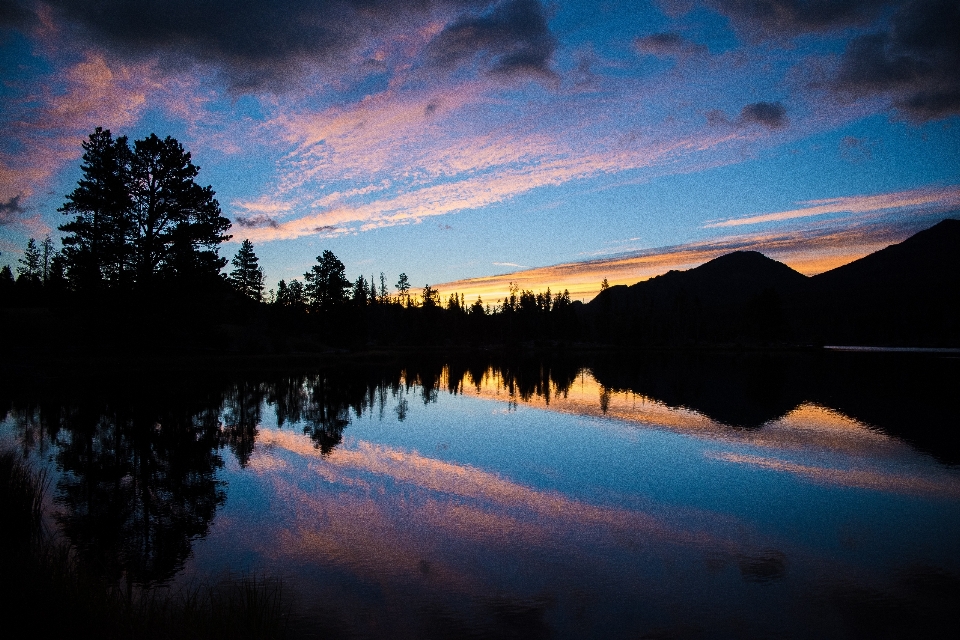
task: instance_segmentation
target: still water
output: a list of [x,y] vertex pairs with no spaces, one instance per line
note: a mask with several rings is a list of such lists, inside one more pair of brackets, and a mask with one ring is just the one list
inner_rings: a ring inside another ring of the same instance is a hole
[[960,586],[960,448],[957,443],[960,360],[940,355],[818,354],[779,356],[649,354],[503,362],[482,358],[331,368],[298,372],[102,375],[61,383],[25,382],[5,390],[2,444],[21,448],[54,473],[50,504],[51,524],[76,547],[79,557],[120,582],[178,585],[232,573],[281,577],[294,598],[293,636],[354,638],[887,637],[952,634]]

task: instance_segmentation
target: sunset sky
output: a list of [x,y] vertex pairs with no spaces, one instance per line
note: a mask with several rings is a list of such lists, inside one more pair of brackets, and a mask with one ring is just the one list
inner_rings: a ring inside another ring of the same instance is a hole
[[201,168],[198,182],[214,187],[234,237],[220,252],[230,258],[244,237],[253,241],[270,286],[302,275],[325,248],[345,262],[348,278],[384,274],[391,286],[404,271],[414,286],[439,285],[443,296],[456,290],[493,302],[512,280],[526,289],[569,289],[576,298],[590,299],[603,279],[626,284],[675,268],[689,268],[730,250],[755,248],[810,275],[850,261],[960,212],[960,2],[952,1],[816,0],[655,0],[638,2],[503,0],[292,0],[264,1],[0,0],[0,126],[0,263],[15,265],[29,237],[54,236],[66,218],[56,211],[79,179],[80,144],[97,125],[135,140],[152,132],[179,138]]

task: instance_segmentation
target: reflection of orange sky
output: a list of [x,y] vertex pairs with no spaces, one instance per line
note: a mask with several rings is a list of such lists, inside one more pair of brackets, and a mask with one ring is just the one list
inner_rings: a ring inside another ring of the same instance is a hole
[[553,293],[568,289],[572,298],[587,301],[598,293],[602,281],[606,278],[611,285],[630,285],[670,271],[691,269],[727,253],[740,250],[758,251],[789,266],[806,275],[814,275],[846,264],[908,237],[913,231],[880,224],[859,227],[825,229],[813,226],[805,230],[742,235],[584,261],[530,269],[506,274],[461,280],[437,285],[442,293],[462,292],[469,301],[481,296],[485,302],[492,303],[509,295],[509,283],[514,282],[522,289],[542,291],[549,287]]
[[[521,403],[557,412],[596,417],[605,417],[629,424],[638,424],[731,443],[769,448],[781,452],[832,454],[840,456],[858,468],[845,471],[825,470],[822,474],[814,468],[785,462],[778,467],[766,466],[803,475],[824,482],[910,494],[924,493],[952,497],[960,495],[960,485],[949,477],[922,477],[910,468],[901,473],[879,468],[899,459],[911,450],[907,445],[835,410],[810,403],[801,404],[780,418],[772,420],[759,429],[734,429],[719,423],[692,409],[670,406],[651,398],[631,392],[606,389],[585,369],[564,394],[559,394],[556,388],[550,388],[548,394],[534,394],[525,399],[510,391],[497,371],[490,368],[478,382],[467,373],[459,386],[464,393],[510,403]],[[745,463],[749,457],[723,454],[718,458],[731,462]]]
[[807,465],[781,460],[757,456],[731,453],[722,453],[715,456],[719,459],[728,462],[755,466],[767,469],[795,474],[819,483],[875,490],[910,495],[930,495],[955,499],[960,498],[960,483],[954,478],[947,476],[939,478],[926,478],[918,476],[866,469],[842,469]]

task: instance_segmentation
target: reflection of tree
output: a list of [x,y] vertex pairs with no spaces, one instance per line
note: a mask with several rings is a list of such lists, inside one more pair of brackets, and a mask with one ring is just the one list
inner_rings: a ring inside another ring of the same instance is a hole
[[149,407],[81,406],[62,416],[60,426],[66,434],[60,443],[57,461],[64,473],[57,487],[56,503],[62,507],[57,519],[63,531],[79,551],[80,557],[110,579],[125,577],[128,582],[144,583],[168,579],[178,570],[190,552],[190,540],[206,533],[217,507],[224,501],[224,492],[214,473],[222,464],[218,451],[220,446],[219,403],[197,410],[172,402],[159,409]]
[[395,408],[395,412],[397,415],[398,421],[402,422],[406,419],[409,408],[408,400],[404,397],[400,397],[397,404]]
[[362,409],[366,395],[366,385],[362,389],[354,388],[347,379],[341,377],[330,379],[322,374],[313,378],[307,382],[308,395],[302,413],[305,423],[304,432],[310,436],[324,455],[328,454],[341,442],[343,429],[350,423],[349,408],[356,405],[358,415],[362,414]]
[[[441,384],[451,393],[464,393],[487,377],[498,380],[514,402],[535,396],[547,399],[565,395],[583,370],[590,369],[606,394],[627,390],[675,406],[689,407],[730,426],[759,428],[807,400],[833,407],[910,441],[950,462],[958,459],[957,446],[943,426],[951,421],[957,365],[955,360],[899,359],[893,361],[862,357],[646,353],[643,358],[540,359],[520,357],[498,363],[482,357],[367,368],[328,370],[310,375],[285,373],[266,378],[190,381],[132,379],[105,381],[87,388],[29,383],[16,393],[8,386],[0,387],[0,407],[9,407],[23,447],[42,451],[52,443],[61,476],[55,495],[60,526],[81,560],[99,568],[108,577],[136,582],[160,581],[174,575],[190,552],[191,540],[205,535],[225,494],[216,474],[222,463],[220,449],[229,445],[240,464],[245,466],[253,454],[264,405],[275,407],[278,427],[288,424],[302,428],[325,456],[338,447],[351,420],[369,411],[402,421],[408,417],[409,397],[437,398]],[[42,388],[57,397],[37,397]]]
[[261,408],[266,392],[261,384],[243,380],[235,385],[232,391],[228,396],[224,405],[224,425],[226,429],[227,440],[241,467],[245,467],[253,452],[258,427],[261,421]]

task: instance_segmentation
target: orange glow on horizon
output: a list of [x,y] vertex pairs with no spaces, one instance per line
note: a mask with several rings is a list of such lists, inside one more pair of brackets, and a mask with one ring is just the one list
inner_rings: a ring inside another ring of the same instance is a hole
[[911,233],[890,225],[875,224],[862,227],[823,229],[816,228],[794,231],[741,235],[597,259],[540,267],[499,275],[465,279],[436,285],[443,295],[459,292],[470,302],[480,295],[485,303],[493,304],[509,296],[509,283],[515,283],[522,290],[544,291],[549,287],[554,294],[568,289],[572,299],[587,302],[599,292],[601,283],[605,277],[610,285],[631,285],[674,270],[689,270],[733,251],[758,251],[789,266],[804,275],[812,276],[849,263],[904,239]]

